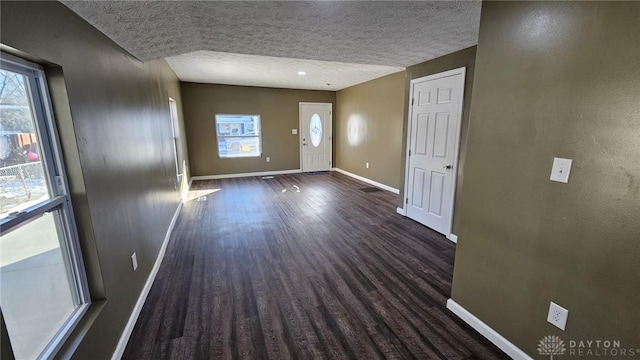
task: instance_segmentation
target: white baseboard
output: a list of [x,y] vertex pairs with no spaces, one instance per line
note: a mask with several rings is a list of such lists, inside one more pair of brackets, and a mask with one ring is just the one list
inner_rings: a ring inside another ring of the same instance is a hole
[[126,325],[111,359],[114,360],[120,360],[124,352],[141,311],[155,279],[165,254],[170,237],[183,205],[183,201],[180,201],[169,226],[154,265],[150,273]]
[[396,211],[399,214],[403,216],[406,216],[406,210],[403,208],[398,207]]
[[457,244],[458,238],[458,236],[452,233],[448,235],[447,234],[447,239],[448,239]]
[[448,299],[447,304],[447,308],[472,327],[513,359],[518,360],[533,360],[533,358],[528,355],[490,327],[458,304],[453,299]]
[[374,186],[391,192],[397,194],[399,194],[399,189],[394,188],[389,186],[375,181],[346,171],[339,168],[333,168],[330,170],[335,171],[354,178],[366,183],[370,184]]
[[193,176],[191,180],[213,180],[217,179],[238,178],[243,177],[266,176],[281,175],[286,174],[301,173],[301,169],[293,169],[289,170],[270,171],[262,172],[241,173],[231,174],[210,175],[200,176]]

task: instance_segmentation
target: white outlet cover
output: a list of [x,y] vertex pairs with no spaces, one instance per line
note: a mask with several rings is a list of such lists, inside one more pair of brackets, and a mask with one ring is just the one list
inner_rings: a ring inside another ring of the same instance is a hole
[[568,183],[569,176],[571,168],[572,163],[572,159],[558,158],[554,158],[550,180],[564,183]]
[[132,263],[133,271],[136,271],[138,266],[137,257],[136,253],[134,252],[131,257],[131,258]]
[[550,305],[547,320],[550,323],[564,331],[565,330],[568,317],[568,310],[558,305],[551,301]]
[[270,157],[266,157],[266,162],[270,162]]
[[297,135],[298,134],[298,130],[296,129],[292,129],[291,132],[293,135]]

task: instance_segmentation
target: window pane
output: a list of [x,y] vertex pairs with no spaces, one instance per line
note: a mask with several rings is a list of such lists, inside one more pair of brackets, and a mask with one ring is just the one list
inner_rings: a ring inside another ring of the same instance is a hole
[[41,160],[41,151],[39,145],[28,84],[26,77],[22,75],[8,71],[0,70],[0,219],[5,218],[9,213],[22,210],[50,198],[45,174]]
[[260,115],[216,115],[216,127],[218,143],[218,149],[219,157],[223,158],[240,157],[255,157],[261,155],[260,120]]
[[256,129],[257,128],[253,122],[247,123],[224,123],[218,124],[218,136],[227,136],[250,135],[258,135]]
[[219,157],[233,157],[256,156],[260,156],[260,152],[259,137],[219,137],[218,139]]
[[312,117],[310,121],[309,129],[310,133],[310,138],[313,146],[317,148],[320,144],[322,139],[322,122],[319,115],[316,112]]
[[183,169],[183,157],[181,147],[181,137],[178,117],[177,104],[175,100],[169,98],[170,112],[171,119],[172,125],[173,137],[174,141],[173,141],[175,161],[176,168],[177,180],[179,183]]
[[0,304],[16,359],[34,359],[38,356],[75,309],[77,305],[69,284],[69,280],[60,245],[58,211],[45,214],[41,217],[0,237]]

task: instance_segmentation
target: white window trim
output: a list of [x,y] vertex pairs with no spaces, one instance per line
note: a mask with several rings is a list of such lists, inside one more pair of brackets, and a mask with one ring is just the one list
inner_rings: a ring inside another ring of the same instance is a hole
[[[216,147],[217,154],[219,159],[234,159],[251,158],[255,158],[262,157],[263,150],[262,143],[262,122],[261,115],[257,114],[216,114],[215,117]],[[218,131],[218,117],[226,117],[224,116],[233,117],[258,117],[258,135],[220,135]],[[219,138],[238,138],[236,137],[258,138],[258,142],[259,150],[257,155],[233,156],[221,156],[220,152],[219,143]]]
[[181,182],[184,170],[179,167],[181,167],[179,153],[182,150],[178,148],[182,146],[181,141],[181,136],[179,127],[179,123],[177,106],[177,102],[173,98],[169,97],[169,102],[171,121],[174,152],[175,165],[176,169],[176,175],[177,185]]
[[49,178],[49,183],[54,189],[52,198],[22,211],[14,217],[2,220],[0,226],[2,234],[7,233],[14,229],[26,224],[40,215],[55,208],[59,208],[62,219],[66,241],[61,244],[61,249],[69,259],[67,270],[71,275],[69,286],[78,305],[52,338],[39,355],[38,359],[52,359],[63,345],[89,308],[91,302],[83,258],[81,253],[75,220],[69,192],[69,188],[63,162],[61,147],[54,118],[44,71],[40,65],[22,59],[3,52],[0,61],[4,70],[22,74],[27,77],[32,92],[34,112],[39,134],[40,146],[42,150],[45,172]]

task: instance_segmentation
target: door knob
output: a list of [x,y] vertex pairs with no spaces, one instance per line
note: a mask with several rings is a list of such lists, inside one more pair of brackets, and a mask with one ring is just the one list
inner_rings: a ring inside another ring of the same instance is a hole
[[446,164],[448,165],[444,166],[444,169],[452,169],[453,166],[450,164]]

